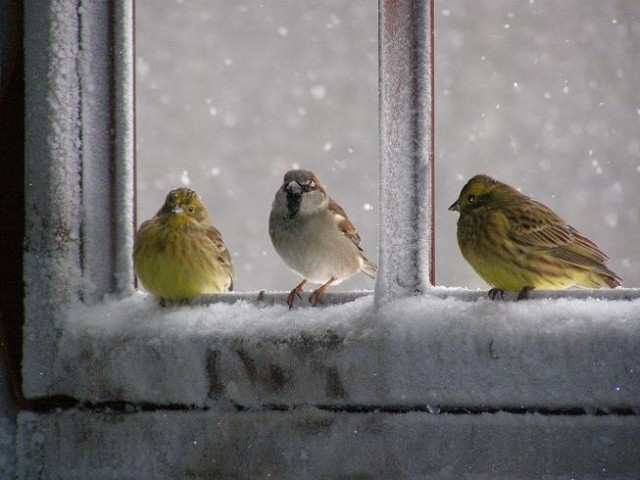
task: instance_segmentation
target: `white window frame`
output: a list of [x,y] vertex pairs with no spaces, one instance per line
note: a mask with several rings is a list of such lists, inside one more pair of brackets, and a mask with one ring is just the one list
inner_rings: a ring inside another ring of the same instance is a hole
[[[446,371],[458,345],[471,341],[478,344],[477,362],[492,358],[493,339],[486,340],[481,326],[470,322],[468,336],[446,339],[454,353],[444,359],[428,352],[401,351],[407,340],[378,336],[373,341],[348,344],[334,334],[312,340],[320,352],[294,366],[300,386],[284,393],[279,384],[283,379],[274,366],[286,353],[268,348],[273,340],[253,341],[250,359],[239,346],[244,338],[183,340],[176,348],[193,348],[192,370],[204,384],[190,392],[172,392],[172,378],[181,378],[168,346],[139,351],[140,359],[155,358],[162,375],[152,399],[129,370],[136,366],[118,364],[117,350],[127,347],[127,339],[91,338],[70,329],[83,314],[99,314],[103,296],[119,297],[123,303],[133,293],[132,246],[134,227],[134,99],[133,0],[85,2],[78,0],[26,0],[25,5],[26,98],[26,206],[27,234],[25,256],[26,313],[24,357],[24,392],[28,398],[62,395],[95,402],[116,401],[207,406],[213,397],[226,396],[239,403],[261,406],[276,404],[380,404],[409,406],[428,403],[456,408],[571,408],[568,402],[611,410],[639,407],[640,383],[634,376],[626,380],[624,393],[608,391],[609,385],[589,385],[588,356],[581,352],[565,360],[586,384],[579,397],[546,396],[555,379],[543,376],[539,395],[528,393],[526,405],[518,399],[519,371],[528,370],[526,358],[512,358],[506,381],[513,380],[517,392],[503,403],[493,397],[489,387],[461,394],[471,380],[453,369],[445,382],[428,383],[414,373],[398,370],[392,361],[394,355],[409,355],[416,366]],[[381,0],[379,33],[380,123],[380,217],[379,268],[372,308],[360,312],[361,318],[378,327],[395,300],[420,294],[476,301],[483,293],[433,288],[433,0]],[[640,297],[636,289],[620,289],[603,291],[532,292],[532,297],[624,300]],[[608,357],[612,368],[622,368],[630,356],[638,355],[639,341],[626,340],[618,356]],[[194,304],[243,300],[257,301],[252,293],[201,297]],[[242,380],[225,371],[224,362],[243,361],[248,375]],[[74,378],[101,378],[98,369],[110,368],[110,385],[75,382]],[[327,294],[327,303],[347,302],[363,295],[356,292]],[[356,350],[365,361],[360,365],[342,364],[349,350]],[[528,343],[543,347],[545,338],[533,325]],[[76,357],[63,357],[60,342],[75,342]],[[413,311],[411,320],[426,322],[438,312]],[[284,293],[265,294],[262,301],[284,303]],[[592,355],[597,356],[606,345],[598,343]],[[341,375],[341,368],[349,368],[349,375]],[[138,332],[141,338],[154,332]],[[233,381],[235,391],[225,389]],[[361,378],[369,378],[365,389]],[[640,325],[633,332],[640,337]],[[552,351],[547,361],[555,361]]]

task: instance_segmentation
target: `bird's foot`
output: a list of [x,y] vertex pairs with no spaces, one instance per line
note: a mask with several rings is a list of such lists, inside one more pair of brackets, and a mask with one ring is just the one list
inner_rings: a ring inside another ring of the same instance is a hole
[[502,300],[504,297],[504,289],[494,288],[493,288],[488,291],[488,297],[492,300],[496,300],[499,295]]
[[530,293],[535,288],[530,286],[524,286],[520,291],[518,295],[517,300],[523,300],[528,299],[529,295],[529,291]]
[[312,305],[312,306],[316,306],[323,303],[322,300],[322,296],[323,298],[324,291],[323,287],[319,287],[318,289],[314,290],[310,296],[309,301]]
[[309,300],[313,307],[323,303],[322,300],[324,293],[329,286],[336,281],[336,278],[332,277],[327,282],[317,289],[313,291],[309,299]]
[[306,278],[299,284],[291,290],[287,297],[287,304],[289,307],[289,309],[291,309],[295,300],[296,296],[302,299],[302,294],[304,291],[304,287],[307,282]]

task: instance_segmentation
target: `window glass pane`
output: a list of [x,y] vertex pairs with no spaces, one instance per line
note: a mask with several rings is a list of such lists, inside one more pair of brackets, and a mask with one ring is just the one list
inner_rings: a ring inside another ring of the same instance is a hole
[[437,279],[439,284],[487,287],[464,261],[458,249],[455,235],[457,215],[447,210],[468,178],[477,173],[485,173],[512,185],[552,208],[568,222],[598,244],[612,258],[608,266],[623,278],[625,286],[637,286],[640,282],[638,241],[640,237],[640,37],[640,3],[622,0],[605,2],[520,0],[473,2],[462,0],[437,0],[436,5],[436,223],[437,227],[436,254]]
[[[289,289],[296,280],[272,250],[266,227],[270,203],[284,171],[295,165],[316,170],[332,195],[343,205],[360,231],[369,255],[374,258],[377,233],[377,4],[369,1],[286,2],[164,1],[138,0],[137,9],[138,221],[153,215],[167,190],[187,182],[201,193],[235,257],[239,289]],[[486,287],[460,256],[455,236],[456,215],[446,210],[468,178],[481,171],[515,186],[549,206],[594,241],[611,257],[610,266],[630,287],[640,283],[634,239],[640,238],[640,125],[638,79],[640,75],[640,9],[631,2],[619,1],[585,4],[576,0],[553,2],[504,0],[490,4],[457,0],[436,1],[436,273],[438,284]],[[342,288],[371,288],[369,280],[358,275]]]
[[[345,208],[363,239],[365,250],[373,261],[377,255],[378,192],[377,47],[377,3],[369,0],[345,1],[340,0],[239,2],[224,0],[136,0],[138,223],[154,215],[169,190],[186,184],[202,195],[216,226],[221,230],[236,265],[236,290],[276,289],[289,291],[299,280],[278,257],[270,242],[267,226],[271,203],[285,171],[295,166],[315,171],[331,195]],[[344,289],[373,288],[373,281],[359,274],[338,287]]]

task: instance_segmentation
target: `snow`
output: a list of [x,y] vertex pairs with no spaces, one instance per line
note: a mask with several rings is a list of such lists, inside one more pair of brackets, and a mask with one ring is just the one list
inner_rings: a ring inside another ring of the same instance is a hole
[[[317,308],[286,308],[283,294],[266,293],[259,303],[256,294],[229,294],[217,303],[160,308],[156,299],[140,294],[124,299],[108,300],[94,307],[75,307],[62,331],[52,382],[54,392],[91,402],[118,400],[165,405],[174,404],[208,406],[229,402],[247,407],[270,405],[378,405],[483,408],[582,409],[589,411],[640,410],[640,300],[622,300],[634,292],[620,290],[607,293],[611,299],[543,298],[517,302],[488,300],[483,292],[439,288],[428,294],[394,301],[377,310],[369,293],[327,294],[327,302],[354,301]],[[586,296],[587,292],[575,291],[577,296]]]

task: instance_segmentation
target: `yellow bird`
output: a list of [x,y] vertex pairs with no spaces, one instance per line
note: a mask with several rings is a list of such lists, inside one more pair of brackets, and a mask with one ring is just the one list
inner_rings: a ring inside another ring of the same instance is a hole
[[218,230],[212,225],[204,204],[195,191],[187,188],[179,188],[169,192],[163,206],[153,218],[142,223],[135,237],[133,258],[135,271],[144,288],[152,294],[159,297],[162,305],[167,301],[178,301],[187,300],[202,294],[227,292],[233,289],[234,271],[230,255]]
[[519,298],[525,298],[531,289],[545,289],[554,290],[577,286],[588,288],[616,287],[621,285],[621,279],[605,265],[608,258],[596,245],[559,217],[554,211],[505,184],[485,175],[475,175],[463,188],[459,197],[449,209],[460,213],[457,225],[457,238],[462,255],[478,274],[493,287],[488,293],[492,299],[506,290],[519,291]]

